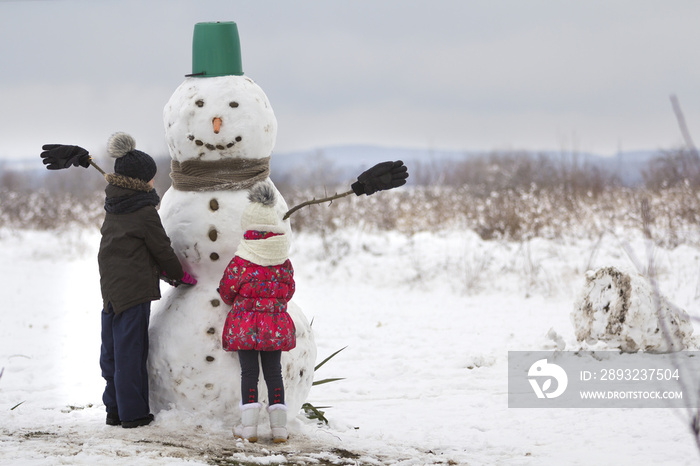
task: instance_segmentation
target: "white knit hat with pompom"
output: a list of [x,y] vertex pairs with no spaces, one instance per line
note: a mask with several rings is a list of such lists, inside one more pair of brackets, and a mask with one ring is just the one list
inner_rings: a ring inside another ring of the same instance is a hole
[[258,239],[241,239],[236,255],[253,263],[264,266],[270,266],[282,264],[288,259],[290,245],[286,226],[276,208],[277,196],[275,188],[269,182],[259,182],[250,189],[248,198],[250,202],[241,215],[241,225],[244,232],[251,231],[270,232],[276,235]]
[[252,187],[249,191],[248,198],[250,202],[241,215],[241,225],[244,232],[249,230],[270,232],[283,234],[286,230],[285,226],[282,221],[281,217],[276,210],[277,195],[273,186],[267,182],[259,182]]

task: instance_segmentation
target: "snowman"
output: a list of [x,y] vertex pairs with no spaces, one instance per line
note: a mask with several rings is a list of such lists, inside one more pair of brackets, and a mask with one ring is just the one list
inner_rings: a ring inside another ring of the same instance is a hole
[[[150,328],[149,378],[152,410],[173,409],[189,412],[201,418],[220,419],[229,424],[237,422],[240,415],[240,366],[235,353],[227,353],[222,348],[221,334],[229,308],[222,302],[217,289],[225,268],[235,253],[243,234],[240,223],[242,213],[248,204],[248,189],[259,181],[269,181],[269,160],[276,139],[277,123],[271,106],[263,90],[242,72],[237,25],[232,22],[195,24],[193,45],[193,71],[175,91],[164,109],[165,132],[172,161],[172,187],[163,195],[159,213],[172,245],[184,268],[198,279],[195,287],[180,286],[171,290],[154,308]],[[296,327],[296,348],[282,354],[282,367],[287,405],[290,414],[299,412],[312,386],[316,349],[310,325],[300,308],[292,300],[287,309]],[[287,205],[275,187],[277,201],[275,208],[281,218],[287,210]],[[267,402],[265,382],[259,384],[260,401]],[[292,232],[287,219],[284,224],[287,233]]]

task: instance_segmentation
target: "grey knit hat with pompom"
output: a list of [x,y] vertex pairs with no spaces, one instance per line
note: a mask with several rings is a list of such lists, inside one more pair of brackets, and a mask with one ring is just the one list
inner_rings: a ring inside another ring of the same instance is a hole
[[108,152],[110,156],[115,158],[114,168],[114,172],[127,177],[139,179],[143,181],[148,182],[154,178],[157,171],[157,167],[154,159],[144,152],[135,149],[136,144],[133,137],[125,133],[116,133],[110,137],[108,144]]

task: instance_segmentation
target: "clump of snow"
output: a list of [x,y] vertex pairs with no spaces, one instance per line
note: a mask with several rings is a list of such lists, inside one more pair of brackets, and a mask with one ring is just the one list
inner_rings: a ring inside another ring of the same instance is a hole
[[547,341],[543,345],[544,348],[551,350],[564,350],[566,347],[566,343],[563,337],[552,328],[546,333],[545,338]]
[[571,316],[577,340],[589,344],[595,344],[601,341],[606,342],[609,346],[627,352],[645,351],[650,352],[666,352],[683,350],[693,345],[693,328],[687,313],[673,304],[656,289],[651,284],[647,278],[633,271],[611,266],[587,272],[584,286],[575,304]]

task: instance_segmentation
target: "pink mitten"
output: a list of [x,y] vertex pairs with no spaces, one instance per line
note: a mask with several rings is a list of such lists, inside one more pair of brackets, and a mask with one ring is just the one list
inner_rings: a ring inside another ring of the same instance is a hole
[[187,272],[185,271],[183,277],[181,281],[185,284],[191,285],[195,285],[197,284],[197,280]]

